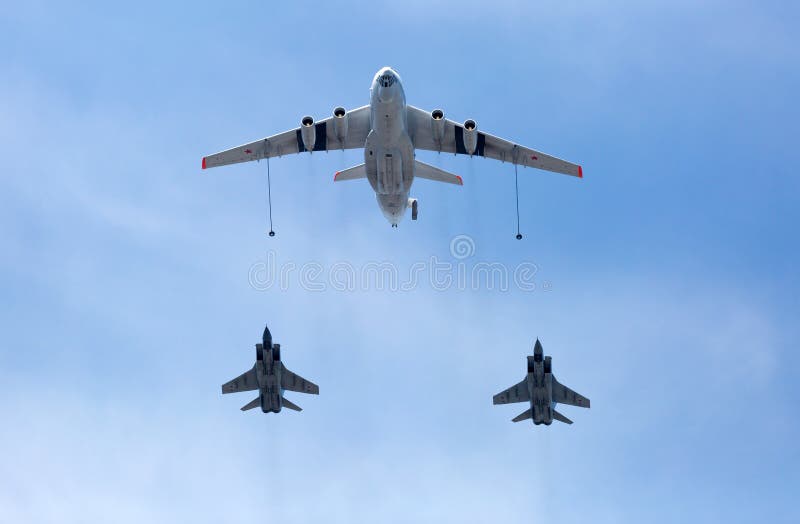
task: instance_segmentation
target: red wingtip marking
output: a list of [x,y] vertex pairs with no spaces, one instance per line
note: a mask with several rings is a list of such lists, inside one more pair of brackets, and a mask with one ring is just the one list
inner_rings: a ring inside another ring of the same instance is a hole
[[334,177],[334,181],[336,181],[340,173],[341,172],[336,172]]
[[202,169],[206,169],[206,159],[207,158],[203,157],[202,162]]
[[578,176],[579,178],[583,178],[582,166],[578,166]]
[[463,186],[463,180],[461,176],[457,175],[456,174],[456,178],[457,178],[459,182],[460,183],[458,184]]

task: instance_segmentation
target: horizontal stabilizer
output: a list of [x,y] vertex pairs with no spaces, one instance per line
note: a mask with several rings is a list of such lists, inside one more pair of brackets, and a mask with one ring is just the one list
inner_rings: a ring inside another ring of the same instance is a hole
[[302,408],[301,408],[284,397],[282,397],[282,406],[296,411],[302,411]]
[[567,424],[572,424],[573,422],[557,411],[553,409],[553,417],[554,419]]
[[365,165],[364,163],[357,165],[336,173],[334,179],[335,182],[360,179],[365,178],[367,175]]
[[517,422],[528,419],[532,418],[532,409],[527,410],[511,420],[514,422]]
[[463,185],[463,181],[461,177],[450,173],[436,167],[417,160],[415,160],[415,177],[441,182],[457,185]]
[[241,408],[239,408],[243,411],[246,411],[260,406],[260,397],[256,397],[256,398]]

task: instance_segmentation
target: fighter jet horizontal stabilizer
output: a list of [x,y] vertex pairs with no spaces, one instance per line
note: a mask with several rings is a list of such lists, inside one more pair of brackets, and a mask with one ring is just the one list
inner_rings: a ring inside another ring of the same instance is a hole
[[520,422],[520,421],[532,418],[532,411],[533,410],[529,409],[527,410],[511,420],[514,422]]
[[553,409],[553,417],[554,419],[567,424],[571,424],[574,422],[569,419],[557,411]]
[[246,411],[260,406],[260,397],[256,397],[256,398],[241,408],[239,408],[243,411]]
[[284,397],[282,397],[282,404],[283,406],[296,411],[302,411],[302,408],[301,408],[290,401]]

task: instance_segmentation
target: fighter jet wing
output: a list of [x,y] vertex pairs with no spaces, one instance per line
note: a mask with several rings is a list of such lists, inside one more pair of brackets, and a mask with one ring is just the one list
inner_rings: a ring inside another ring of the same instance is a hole
[[552,400],[557,403],[571,405],[588,408],[590,407],[590,400],[586,398],[567,387],[561,384],[553,377],[552,382]]
[[[307,151],[302,140],[300,127],[207,156],[202,159],[202,169],[276,157]],[[323,151],[343,149],[363,148],[370,129],[370,110],[368,105],[346,112],[347,130],[344,141],[339,141],[333,126],[333,116],[314,123],[316,136],[313,151]]]
[[[532,167],[548,171],[570,175],[583,178],[581,166],[523,146],[501,138],[477,130],[477,143],[474,155],[498,160],[527,167]],[[467,154],[464,143],[464,129],[462,125],[451,120],[445,118],[443,137],[439,142],[434,138],[431,113],[408,105],[408,126],[415,148],[425,150],[461,154]]]
[[311,394],[319,394],[319,387],[315,384],[290,371],[284,365],[281,375],[281,387],[285,390]]
[[521,402],[530,401],[530,397],[527,385],[527,377],[519,383],[493,396],[493,405]]
[[254,390],[258,389],[256,370],[255,365],[253,368],[234,379],[222,385],[222,394]]

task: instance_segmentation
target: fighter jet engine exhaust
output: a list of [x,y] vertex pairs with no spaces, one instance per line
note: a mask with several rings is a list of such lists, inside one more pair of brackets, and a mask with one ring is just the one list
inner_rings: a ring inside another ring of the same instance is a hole
[[431,112],[432,124],[432,132],[434,141],[438,143],[442,142],[444,135],[445,123],[444,114],[441,109],[436,109]]
[[310,116],[304,116],[301,121],[301,135],[303,144],[306,150],[310,152],[314,150],[316,135],[316,131],[314,125],[314,119]]
[[409,198],[408,201],[408,206],[411,210],[411,214],[412,220],[417,220],[418,216],[418,200],[415,198]]
[[464,146],[467,154],[471,155],[475,152],[477,145],[477,139],[478,135],[476,130],[477,128],[476,121],[469,119],[464,122],[464,129],[463,136]]
[[343,147],[347,134],[347,122],[348,122],[346,110],[342,107],[336,107],[333,111],[333,120],[334,132],[337,138]]

